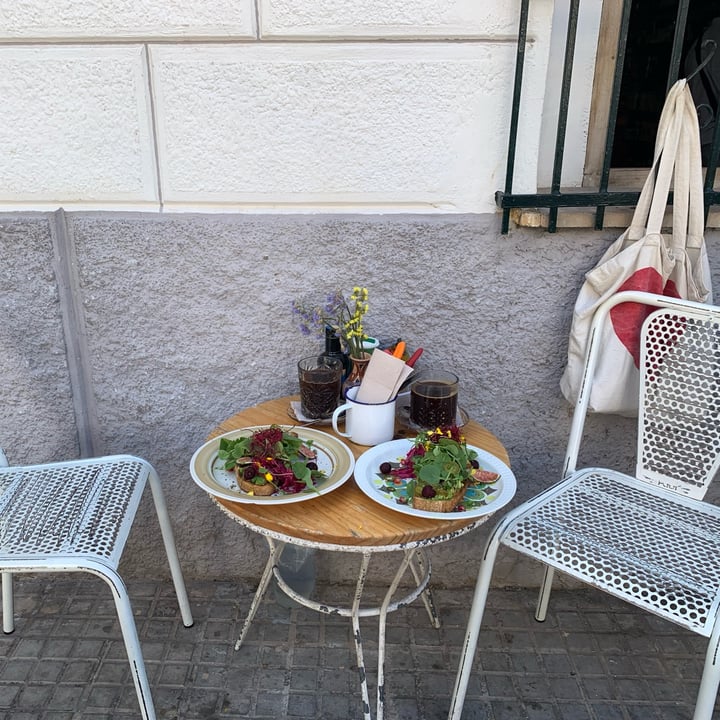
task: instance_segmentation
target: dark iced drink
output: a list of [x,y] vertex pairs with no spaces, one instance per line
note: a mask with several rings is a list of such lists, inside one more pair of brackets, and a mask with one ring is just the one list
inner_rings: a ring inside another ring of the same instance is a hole
[[342,363],[334,358],[320,357],[314,356],[300,361],[298,365],[302,415],[308,418],[317,419],[330,417],[337,406],[341,392]]
[[458,392],[458,380],[453,376],[449,378],[436,378],[418,379],[411,387],[410,419],[414,424],[425,429],[454,425],[456,421]]

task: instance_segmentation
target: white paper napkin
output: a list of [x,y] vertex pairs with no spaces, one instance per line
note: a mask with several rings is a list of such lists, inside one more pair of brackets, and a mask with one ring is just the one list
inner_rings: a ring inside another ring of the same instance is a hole
[[360,402],[369,403],[383,403],[392,400],[397,394],[399,388],[408,376],[412,373],[413,369],[402,360],[382,351],[376,350],[372,354],[366,371],[355,398]]

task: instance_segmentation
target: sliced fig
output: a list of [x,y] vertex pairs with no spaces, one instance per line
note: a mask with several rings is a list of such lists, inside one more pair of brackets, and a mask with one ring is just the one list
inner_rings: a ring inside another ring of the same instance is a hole
[[500,474],[490,471],[480,469],[476,469],[472,471],[473,481],[478,483],[487,484],[491,484],[495,482],[500,479]]

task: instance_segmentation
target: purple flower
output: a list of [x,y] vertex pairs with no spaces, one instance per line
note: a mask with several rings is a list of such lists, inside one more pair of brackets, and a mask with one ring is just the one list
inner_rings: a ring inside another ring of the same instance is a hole
[[[351,299],[356,303],[352,312],[343,294],[337,289],[325,295],[324,302],[317,302],[311,299],[292,300],[291,310],[303,335],[314,335],[319,338],[323,338],[326,326],[332,328],[354,355],[359,357],[362,349],[363,328],[361,323],[362,317],[367,311],[367,290],[363,288],[354,288]],[[362,290],[364,294],[359,305],[359,294]]]

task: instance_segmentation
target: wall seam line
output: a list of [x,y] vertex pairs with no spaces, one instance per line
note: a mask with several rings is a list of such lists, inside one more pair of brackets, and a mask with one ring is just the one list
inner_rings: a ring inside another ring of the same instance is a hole
[[[439,33],[435,35],[411,36],[397,36],[385,34],[349,35],[339,34],[307,35],[277,34],[259,37],[247,36],[230,37],[226,36],[189,37],[163,37],[111,38],[29,38],[14,40],[0,38],[0,47],[59,47],[66,46],[89,47],[114,47],[146,45],[171,46],[236,45],[291,44],[295,45],[352,44],[399,45],[426,44],[456,45],[471,44],[517,44],[517,37],[513,35],[474,35],[463,36]],[[536,41],[535,36],[528,36],[527,45],[533,45]]]
[[92,457],[98,455],[98,417],[93,388],[89,349],[87,342],[87,329],[80,294],[80,288],[73,232],[69,228],[65,211],[61,208],[51,215],[50,225],[53,248],[53,263],[56,276],[71,393],[81,457]]
[[255,18],[256,29],[255,27],[256,34],[256,38],[258,41],[262,40],[261,31],[262,24],[261,23],[261,0],[254,0]]
[[155,177],[159,208],[162,213],[164,204],[163,197],[163,188],[161,179],[158,126],[156,110],[155,95],[155,86],[149,46],[146,42],[143,46],[143,52],[147,76],[150,119],[151,123]]

